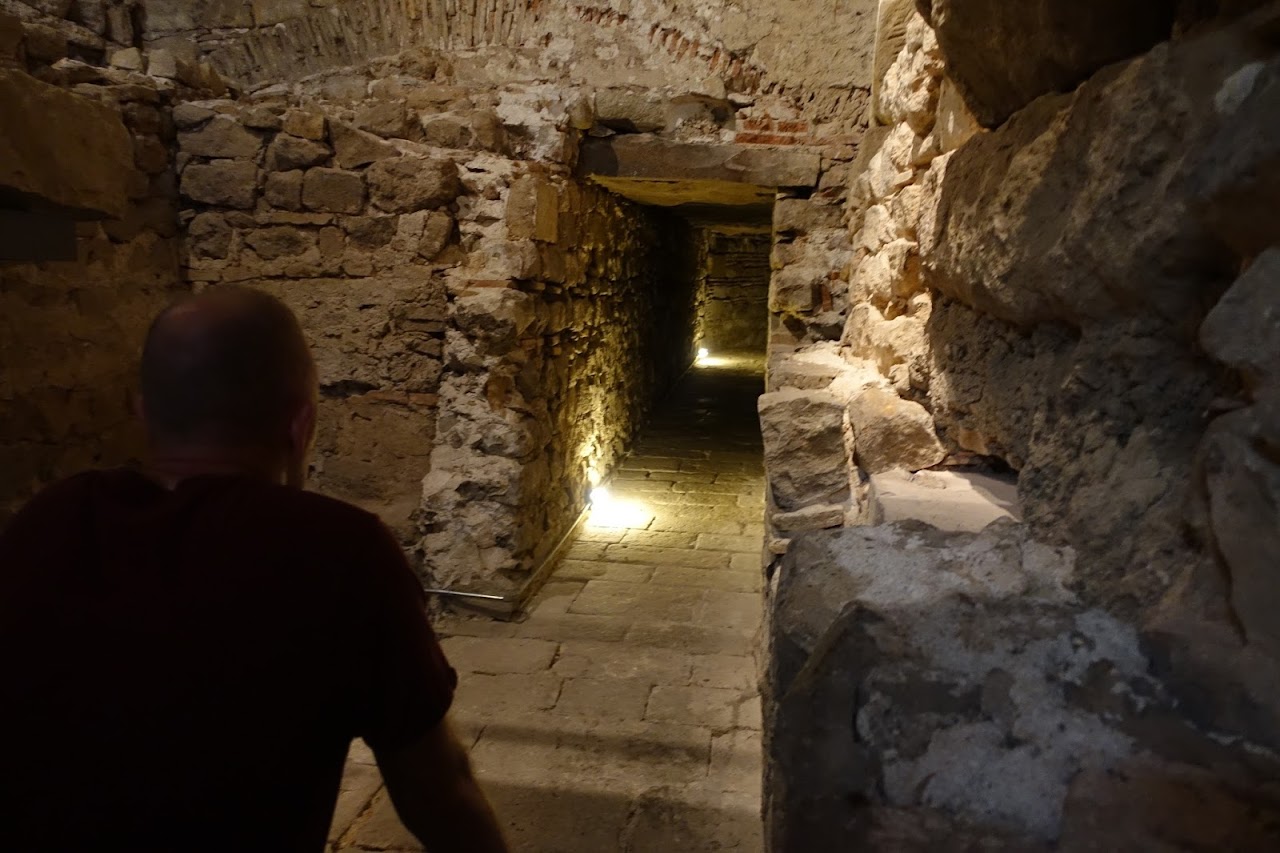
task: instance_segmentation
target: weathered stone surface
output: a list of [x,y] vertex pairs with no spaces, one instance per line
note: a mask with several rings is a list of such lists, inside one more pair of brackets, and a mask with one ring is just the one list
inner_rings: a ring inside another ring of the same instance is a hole
[[1251,388],[1265,387],[1280,388],[1280,249],[1271,249],[1259,256],[1229,290],[1207,316],[1200,330],[1200,343],[1213,358],[1240,371]]
[[845,411],[841,400],[830,393],[783,390],[765,394],[760,398],[759,407],[769,481],[774,504],[785,510],[798,510],[810,505],[839,503],[849,496],[850,474],[845,441]]
[[324,141],[326,137],[327,121],[325,115],[318,111],[306,109],[290,109],[283,115],[282,128],[287,134],[315,141]]
[[198,156],[217,158],[241,158],[250,159],[256,157],[263,145],[262,137],[248,130],[233,118],[226,116],[216,116],[198,129],[179,134],[179,147],[182,152]]
[[245,243],[263,260],[271,261],[279,258],[300,255],[316,245],[316,234],[289,227],[260,228],[250,232],[245,237]]
[[238,209],[252,209],[257,193],[258,169],[252,162],[237,160],[219,160],[206,164],[189,164],[182,172],[181,193],[192,201]]
[[426,159],[406,156],[380,160],[367,170],[371,199],[376,207],[389,212],[409,212],[440,207],[454,200],[461,190],[457,167],[451,161]]
[[418,248],[419,254],[429,260],[435,259],[449,242],[455,232],[455,224],[452,218],[446,213],[442,211],[430,211],[424,221],[422,236]]
[[741,183],[770,187],[812,187],[818,183],[821,159],[816,153],[792,149],[769,149],[723,144],[685,144],[673,142],[650,135],[630,134],[601,139],[588,139],[583,143],[579,173],[588,176],[676,179]]
[[335,160],[338,166],[345,169],[353,169],[384,159],[397,156],[397,150],[379,137],[341,122],[333,121],[329,123],[329,136],[335,152]]
[[[1041,98],[994,132],[975,136],[959,150],[933,162],[937,217],[919,233],[927,284],[984,312],[1026,327],[1041,321],[1104,322],[1141,312],[1177,322],[1196,313],[1200,290],[1198,271],[1213,263],[1216,252],[1194,212],[1201,204],[1191,180],[1216,156],[1215,139],[1222,121],[1212,96],[1245,61],[1232,34],[1222,32],[1174,48],[1163,47],[1134,62],[1103,71],[1071,95]],[[1248,128],[1233,122],[1231,133],[1268,138],[1275,111],[1256,114],[1265,123]],[[1077,272],[1084,258],[1095,274],[1081,277]],[[1111,130],[1101,138],[1093,129],[1101,123]]]
[[606,127],[630,133],[644,133],[662,130],[666,125],[666,104],[647,93],[623,89],[606,89],[595,93],[595,115],[598,122]]
[[878,473],[896,468],[903,468],[914,471],[929,467],[942,461],[947,454],[936,437],[931,416],[920,404],[904,400],[891,391],[878,388],[867,388],[860,393],[849,403],[849,419],[853,425],[857,464],[869,473]]
[[1260,404],[1216,419],[1207,432],[1199,452],[1199,475],[1203,483],[1211,538],[1229,576],[1232,607],[1249,643],[1257,645],[1273,657],[1280,657],[1280,628],[1274,615],[1280,604],[1280,565],[1275,556],[1280,553],[1280,465],[1276,461],[1280,445],[1280,407],[1275,396]]
[[226,257],[233,234],[233,229],[224,216],[217,213],[202,213],[194,217],[187,227],[186,244],[188,251],[195,257],[213,258],[217,259]]
[[801,315],[811,313],[818,303],[823,286],[827,280],[827,272],[819,268],[809,267],[790,266],[773,274],[769,294],[769,309],[777,313],[791,315]]
[[995,126],[1042,94],[1068,90],[1105,65],[1142,53],[1171,35],[1176,5],[1159,0],[1128,0],[1120,5],[1108,0],[1032,0],[1012,7],[997,0],[932,0],[931,21],[946,57],[949,76],[956,81],[975,115],[984,126]]
[[[795,539],[779,573],[772,643],[768,776],[782,783],[770,789],[767,817],[773,850],[807,850],[818,841],[841,848],[858,842],[876,811],[885,807],[919,812],[931,844],[942,842],[930,812],[940,812],[971,833],[1010,834],[1011,849],[1033,849],[1063,836],[1096,844],[1110,838],[1106,830],[1093,837],[1088,811],[1065,807],[1077,774],[1115,771],[1149,750],[1199,767],[1216,795],[1237,800],[1240,780],[1265,778],[1269,770],[1250,771],[1247,750],[1220,751],[1209,737],[1170,719],[1177,707],[1151,670],[1133,627],[1079,603],[1066,590],[1072,567],[1071,553],[1033,542],[1021,525],[997,524],[980,534],[944,534],[924,525],[910,523],[810,534]],[[1267,823],[1241,811],[1231,818],[1258,827]]]
[[[943,69],[942,59],[934,31],[912,10],[905,23],[900,52],[886,71],[875,97],[877,116],[887,124],[906,122],[917,135],[924,136],[933,130]],[[910,0],[898,0],[896,5],[901,8],[910,7]],[[886,4],[881,5],[883,16]]]
[[0,110],[6,127],[24,130],[0,134],[0,186],[26,197],[34,203],[64,208],[82,216],[123,215],[127,201],[129,170],[124,166],[132,161],[133,144],[117,110],[38,81],[22,72],[0,68]]
[[364,209],[365,187],[362,177],[359,173],[327,168],[315,168],[307,171],[303,180],[302,193],[302,202],[306,209],[340,213],[359,213]]
[[282,133],[277,135],[267,149],[267,168],[276,171],[288,171],[322,165],[328,160],[332,153],[327,146],[321,143]]
[[358,128],[384,138],[411,138],[413,127],[407,107],[404,101],[373,101],[361,107],[356,114],[355,123]]
[[299,170],[283,172],[271,172],[266,177],[263,198],[271,206],[291,211],[301,210],[302,202],[303,172]]

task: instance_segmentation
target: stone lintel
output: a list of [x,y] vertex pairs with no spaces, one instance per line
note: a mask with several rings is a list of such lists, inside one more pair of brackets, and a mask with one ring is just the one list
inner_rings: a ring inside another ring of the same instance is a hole
[[807,150],[752,147],[733,144],[704,144],[675,142],[647,134],[628,134],[599,139],[588,139],[583,143],[579,169],[580,176],[598,178],[621,178],[695,182],[709,181],[765,187],[814,187],[818,183],[821,163],[819,154]]

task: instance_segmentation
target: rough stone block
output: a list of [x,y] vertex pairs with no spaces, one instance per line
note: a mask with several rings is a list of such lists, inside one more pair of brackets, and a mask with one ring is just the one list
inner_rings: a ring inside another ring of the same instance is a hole
[[999,0],[934,0],[930,18],[945,55],[949,76],[956,81],[970,107],[983,125],[994,127],[1041,95],[1070,89],[1105,65],[1139,54],[1170,37],[1177,6],[1164,0],[1131,0],[1118,4],[1112,0],[1030,0],[1011,6]]
[[267,153],[267,168],[274,171],[289,171],[323,165],[333,153],[322,143],[282,133],[277,135],[268,148]]
[[254,230],[246,234],[244,239],[247,246],[253,250],[261,260],[270,261],[285,257],[297,256],[316,246],[316,234],[289,227],[281,226]]
[[429,211],[425,219],[422,234],[418,248],[419,255],[428,260],[433,260],[437,258],[452,238],[455,230],[455,224],[453,219],[448,213],[441,211]]
[[281,172],[272,172],[267,174],[264,189],[264,200],[271,206],[290,211],[299,211],[302,206],[302,190],[304,173],[300,170]]
[[298,108],[287,110],[283,117],[282,126],[283,131],[291,135],[314,141],[323,141],[326,137],[327,122],[324,114],[316,110]]
[[233,118],[226,116],[216,116],[197,130],[180,133],[178,139],[179,148],[184,153],[197,156],[216,158],[234,158],[251,159],[257,156],[263,145],[262,137],[248,130]]
[[867,388],[854,397],[849,406],[849,417],[853,427],[858,465],[870,473],[877,473],[898,467],[913,471],[932,466],[942,461],[947,454],[935,435],[932,417],[920,404],[902,399],[892,391],[879,388]]
[[823,391],[784,390],[765,394],[760,398],[759,407],[769,482],[775,504],[785,510],[795,510],[815,504],[841,503],[849,496],[851,472],[845,438],[845,410],[840,398]]
[[413,127],[405,101],[394,101],[380,100],[367,103],[356,112],[355,123],[358,128],[384,138],[411,138]]
[[1280,388],[1280,249],[1270,249],[1258,257],[1231,287],[1207,316],[1200,329],[1200,340],[1203,347],[1213,358],[1241,372],[1252,388],[1267,387]]
[[33,200],[90,216],[122,216],[127,206],[129,169],[122,167],[133,160],[133,143],[117,109],[38,81],[24,73],[0,68],[0,110],[7,132],[0,134],[0,186]]
[[365,190],[364,181],[359,173],[327,168],[314,168],[307,171],[303,181],[302,202],[306,209],[339,213],[359,213],[364,209]]
[[811,314],[818,305],[822,288],[827,283],[827,272],[819,268],[791,265],[775,273],[770,281],[769,309],[776,313],[795,316]]
[[386,211],[404,213],[440,207],[455,200],[462,189],[456,165],[452,161],[423,159],[416,157],[406,156],[380,160],[372,165],[367,172],[371,198],[376,207]]
[[666,125],[666,104],[647,93],[624,89],[604,89],[595,94],[595,116],[597,121],[606,127],[629,133],[644,133],[663,130]]
[[[789,782],[766,789],[772,850],[811,850],[813,841],[842,848],[856,841],[856,826],[874,818],[878,808],[901,809],[914,820],[923,850],[955,837],[952,826],[970,833],[1013,833],[1019,843],[998,849],[1037,849],[1087,827],[1093,808],[1069,809],[1066,802],[1080,774],[1118,770],[1136,757],[1176,753],[1205,770],[1215,791],[1232,792],[1249,747],[1209,748],[1213,738],[1172,722],[1181,708],[1160,682],[1133,626],[1077,602],[1068,589],[1074,568],[1071,552],[1032,541],[1025,527],[1004,522],[977,534],[946,534],[916,522],[797,536],[780,568],[771,641],[768,775]],[[1123,792],[1115,806],[1132,802],[1135,792]],[[940,811],[950,819],[934,826],[931,816]],[[1112,838],[1104,831],[1100,847],[1110,847]]]
[[209,164],[190,164],[183,170],[181,182],[181,193],[192,201],[237,209],[253,209],[257,193],[258,169],[252,162],[240,160],[217,160]]
[[397,156],[399,152],[391,145],[377,136],[358,129],[342,122],[334,121],[329,123],[329,136],[335,152],[335,160],[338,166],[345,169],[353,169],[381,160]]

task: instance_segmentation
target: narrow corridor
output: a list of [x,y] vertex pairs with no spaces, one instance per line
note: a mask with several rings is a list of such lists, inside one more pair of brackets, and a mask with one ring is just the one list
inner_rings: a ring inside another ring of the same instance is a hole
[[[473,761],[516,850],[531,853],[760,851],[760,714],[755,653],[761,613],[759,565],[762,542],[763,478],[756,400],[762,390],[762,359],[704,358],[659,408],[634,451],[597,495],[590,519],[520,623],[450,617],[436,625],[461,681],[452,717],[473,750]],[[367,749],[357,741],[350,758],[331,838],[334,850],[420,850],[396,819]]]

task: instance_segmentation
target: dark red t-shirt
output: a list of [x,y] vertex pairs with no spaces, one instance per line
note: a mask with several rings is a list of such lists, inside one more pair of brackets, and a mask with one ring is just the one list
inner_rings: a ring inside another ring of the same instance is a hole
[[85,473],[47,489],[15,517],[0,537],[0,842],[6,850],[119,850],[318,851],[323,849],[350,740],[360,735],[377,751],[405,745],[436,726],[449,707],[456,680],[425,617],[423,592],[391,535],[375,516],[330,498],[240,477],[206,476],[186,480],[171,492],[132,471]]

